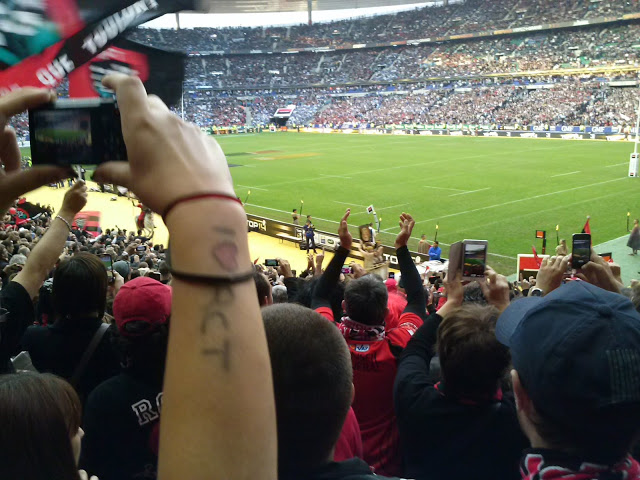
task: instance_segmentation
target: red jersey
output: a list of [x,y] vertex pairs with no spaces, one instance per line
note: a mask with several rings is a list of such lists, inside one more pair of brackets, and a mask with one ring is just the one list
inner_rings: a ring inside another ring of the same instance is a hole
[[[413,334],[423,323],[420,316],[407,312],[402,314],[398,320],[398,327],[387,331],[382,327],[370,327],[347,319],[338,325],[349,347],[352,362],[355,392],[353,408],[359,423],[362,437],[364,460],[375,468],[375,473],[387,476],[400,476],[402,468],[398,431],[393,401],[393,387],[397,370],[396,356],[407,344]],[[322,307],[315,310],[333,323],[334,319],[330,308]],[[367,340],[362,339],[362,332],[366,332]]]
[[334,451],[334,462],[340,462],[351,459],[355,457],[362,458],[363,456],[363,449],[360,428],[355,414],[352,407],[350,408]]

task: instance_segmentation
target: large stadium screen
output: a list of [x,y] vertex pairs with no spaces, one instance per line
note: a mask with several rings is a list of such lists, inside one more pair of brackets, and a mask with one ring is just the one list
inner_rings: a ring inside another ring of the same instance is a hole
[[276,118],[289,118],[292,114],[295,108],[295,106],[290,106],[286,108],[278,108],[273,116]]

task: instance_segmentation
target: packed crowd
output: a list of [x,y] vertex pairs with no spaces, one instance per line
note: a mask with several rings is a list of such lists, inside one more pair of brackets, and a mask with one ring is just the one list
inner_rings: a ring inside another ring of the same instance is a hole
[[[69,169],[52,166],[21,170],[15,135],[6,129],[0,180],[0,210],[7,213],[0,225],[0,317],[0,444],[5,454],[0,465],[0,478],[34,480],[88,480],[87,471],[101,480],[251,478],[270,480],[479,479],[640,479],[636,445],[640,429],[640,287],[624,288],[618,267],[594,253],[567,277],[570,254],[543,259],[536,277],[511,284],[487,265],[475,282],[464,282],[451,261],[443,275],[420,274],[408,247],[416,221],[403,212],[394,246],[400,275],[384,280],[348,258],[355,246],[346,211],[337,230],[339,246],[326,266],[323,254],[309,257],[308,269],[296,276],[285,258],[273,269],[256,266],[249,255],[246,214],[234,192],[226,158],[217,144],[147,95],[140,80],[116,74],[103,80],[118,96],[130,162],[109,162],[96,168],[94,180],[128,186],[148,207],[162,215],[171,237],[170,254],[147,237],[117,228],[91,234],[73,220],[87,203],[87,186],[80,180],[69,188],[58,211],[48,208],[29,221],[16,215],[16,200],[29,190],[70,177]],[[7,119],[24,109],[54,100],[49,91],[22,90],[0,98],[0,117]],[[419,249],[437,261],[442,251],[422,238]]]
[[467,0],[444,6],[427,7],[403,12],[392,15],[380,15],[368,18],[364,17],[334,22],[286,27],[244,28],[228,28],[218,29],[206,28],[184,29],[177,32],[170,30],[138,29],[129,36],[135,40],[161,47],[193,53],[251,50],[276,51],[291,48],[329,47],[368,43],[378,43],[499,30],[532,25],[575,20],[590,20],[601,17],[614,17],[640,11],[638,0],[629,0],[592,2],[587,0],[494,0],[489,3],[482,0]]
[[271,123],[276,110],[291,105],[297,106],[288,125],[345,125],[425,124],[429,125],[458,124],[509,126],[572,125],[625,127],[634,123],[640,91],[637,87],[613,87],[597,78],[586,79],[549,77],[536,79],[512,79],[500,81],[447,82],[353,88],[243,91],[190,91],[185,98],[185,118],[203,127],[241,125],[265,126]]
[[217,88],[267,87],[271,88],[317,84],[340,84],[362,82],[392,82],[403,79],[417,79],[442,77],[469,77],[500,73],[513,73],[586,67],[638,66],[637,39],[640,32],[640,24],[628,24],[615,27],[596,26],[580,30],[559,30],[492,39],[442,43],[438,45],[424,45],[311,53],[260,55],[190,57],[187,63],[187,85],[210,85]]

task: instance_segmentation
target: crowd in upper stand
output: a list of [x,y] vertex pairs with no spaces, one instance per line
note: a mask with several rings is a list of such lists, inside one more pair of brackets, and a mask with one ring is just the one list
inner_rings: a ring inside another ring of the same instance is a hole
[[215,88],[268,87],[297,86],[311,84],[340,84],[358,82],[391,82],[402,79],[416,79],[433,77],[466,76],[589,67],[638,66],[638,55],[636,45],[640,27],[634,23],[615,26],[596,26],[581,30],[558,30],[481,40],[469,40],[463,43],[459,42],[358,50],[349,50],[320,53],[305,52],[296,54],[190,57],[187,63],[187,81],[189,85],[209,85]]
[[481,0],[468,0],[463,3],[452,3],[447,6],[427,7],[420,9],[368,18],[358,18],[328,23],[287,27],[246,28],[230,28],[216,29],[200,28],[176,32],[169,30],[138,29],[131,35],[133,39],[161,47],[194,53],[228,50],[277,50],[291,48],[304,48],[398,41],[512,28],[554,22],[590,19],[606,16],[616,16],[638,12],[638,0],[608,0],[597,2],[586,0],[546,0],[542,1],[524,0],[493,0],[489,2]]

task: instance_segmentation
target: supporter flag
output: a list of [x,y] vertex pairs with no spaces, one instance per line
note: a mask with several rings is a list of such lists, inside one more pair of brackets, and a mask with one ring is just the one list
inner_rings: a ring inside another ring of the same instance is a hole
[[102,86],[102,78],[111,73],[125,73],[138,76],[144,82],[148,93],[156,95],[169,105],[177,105],[181,99],[185,70],[185,55],[170,52],[124,39],[118,39],[113,45],[73,72],[69,76],[69,93],[71,98],[102,97],[108,96],[112,94]]
[[536,247],[532,245],[532,251],[534,256],[534,260],[536,264],[538,269],[541,267],[541,261],[537,253]]
[[94,237],[97,237],[100,233],[100,225],[101,213],[98,211],[80,211],[76,216],[71,226],[82,231],[85,231]]
[[196,0],[88,0],[46,0],[38,2],[0,2],[0,37],[3,41],[0,50],[0,91],[5,91],[19,87],[30,86],[54,88],[68,75],[106,49],[124,32],[155,17],[176,11],[193,9]]
[[585,224],[582,230],[582,233],[591,234],[590,223],[590,217],[588,216]]
[[18,209],[23,211],[27,218],[32,218],[42,214],[46,211],[45,209],[40,206],[32,204],[24,199],[20,199],[18,203]]

